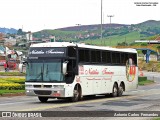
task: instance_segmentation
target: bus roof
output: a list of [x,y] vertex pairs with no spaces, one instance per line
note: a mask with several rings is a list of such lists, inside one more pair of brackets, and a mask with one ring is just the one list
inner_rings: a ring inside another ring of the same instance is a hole
[[79,43],[67,42],[49,42],[47,43],[41,43],[33,44],[29,47],[65,47],[72,46],[76,46],[80,48],[87,48],[92,49],[107,50],[113,51],[126,52],[137,53],[136,49],[130,48],[124,48],[122,49],[110,47],[102,46],[91,45],[87,45],[83,43]]

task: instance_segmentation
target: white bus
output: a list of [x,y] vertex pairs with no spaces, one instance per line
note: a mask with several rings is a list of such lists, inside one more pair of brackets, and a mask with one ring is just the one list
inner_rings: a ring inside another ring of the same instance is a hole
[[138,85],[138,75],[137,58],[137,54],[136,50],[132,49],[119,49],[108,47],[97,46],[65,42],[52,42],[48,43],[44,43],[34,44],[30,46],[28,57],[26,61],[24,62],[26,66],[26,79],[25,83],[26,95],[31,96],[37,96],[41,102],[46,102],[50,98],[71,98],[72,101],[76,101],[81,100],[83,96],[94,95],[105,95],[109,94],[113,96],[113,97],[122,96],[123,92],[126,91],[136,89]]

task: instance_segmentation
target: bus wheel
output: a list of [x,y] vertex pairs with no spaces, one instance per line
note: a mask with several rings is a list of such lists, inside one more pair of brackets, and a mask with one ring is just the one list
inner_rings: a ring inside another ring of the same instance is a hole
[[117,84],[114,84],[111,95],[113,97],[117,97],[118,93],[118,89]]
[[118,96],[122,96],[124,89],[123,84],[121,83],[118,89]]
[[72,102],[77,102],[79,100],[80,96],[79,90],[77,85],[74,89],[73,93],[73,97],[71,98]]
[[42,103],[46,103],[48,99],[47,97],[42,97],[38,96],[38,98]]

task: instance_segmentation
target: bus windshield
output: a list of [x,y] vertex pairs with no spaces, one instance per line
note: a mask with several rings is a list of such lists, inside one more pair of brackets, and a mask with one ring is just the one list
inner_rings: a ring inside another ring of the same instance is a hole
[[51,59],[53,60],[29,60],[26,67],[26,81],[29,82],[64,82],[62,71],[62,64],[61,60],[55,60]]

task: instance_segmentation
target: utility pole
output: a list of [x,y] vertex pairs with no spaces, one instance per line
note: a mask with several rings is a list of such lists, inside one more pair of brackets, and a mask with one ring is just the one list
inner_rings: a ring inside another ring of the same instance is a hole
[[103,8],[103,3],[102,2],[104,1],[101,0],[101,46],[102,44],[102,37],[103,39],[102,32],[103,27],[102,29],[103,26],[102,25],[102,18],[103,20],[102,15],[103,10],[102,6]]
[[[79,41],[81,36],[81,31],[80,33],[81,29],[80,28],[81,24],[77,23],[79,24],[75,24],[78,26],[77,29],[76,38],[78,38],[78,39],[77,43]],[[71,42],[71,41],[70,40],[70,42]]]
[[[113,15],[109,15],[106,17],[110,17],[110,31],[111,33],[111,18],[115,16]],[[110,40],[110,46],[111,44],[111,38]],[[112,34],[110,34],[110,35],[111,35]]]
[[106,17],[110,17],[110,30],[111,28],[111,18],[115,16],[113,15],[109,15]]

